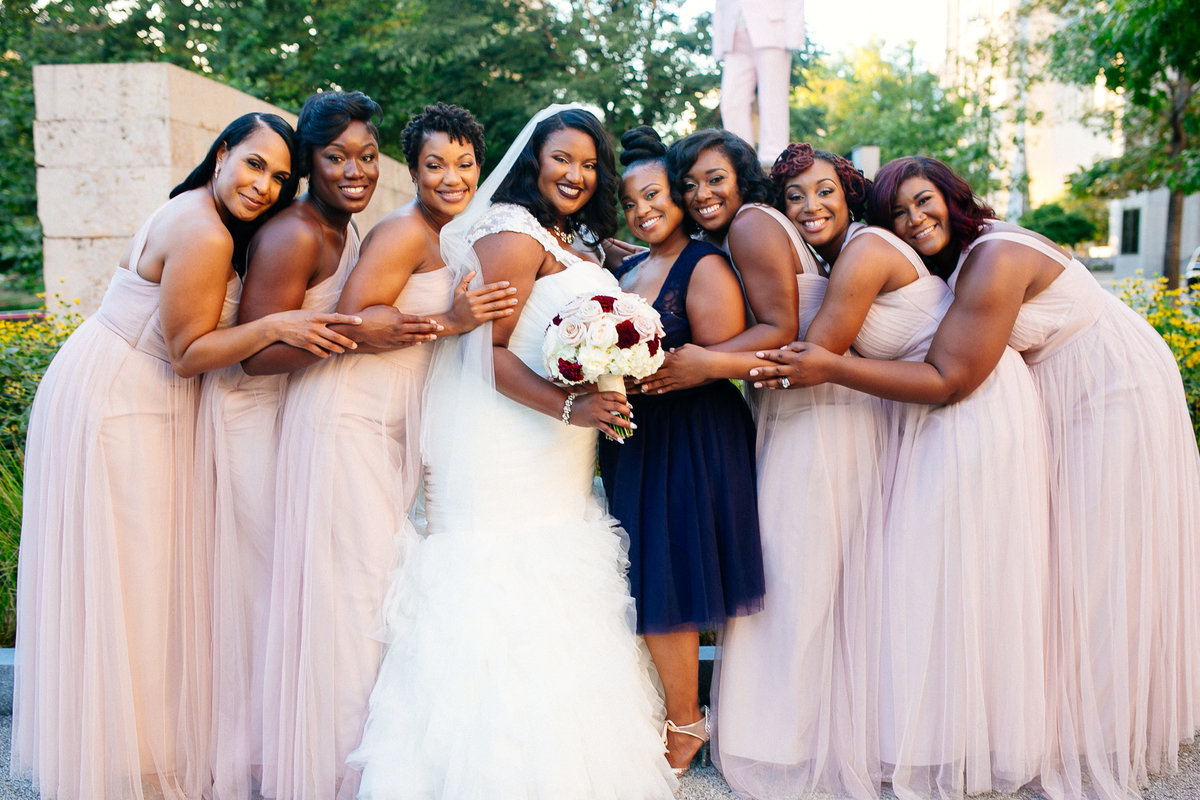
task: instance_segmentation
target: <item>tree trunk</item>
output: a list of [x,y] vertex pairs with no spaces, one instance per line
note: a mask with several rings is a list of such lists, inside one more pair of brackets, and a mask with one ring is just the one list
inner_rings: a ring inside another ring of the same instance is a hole
[[[1170,192],[1167,213],[1167,235],[1164,255],[1163,272],[1169,289],[1179,288],[1179,274],[1184,193],[1182,188],[1169,188]],[[1176,76],[1172,82],[1170,118],[1171,137],[1169,148],[1169,162],[1174,168],[1187,143],[1184,121],[1185,112],[1192,93],[1191,82],[1182,76]]]

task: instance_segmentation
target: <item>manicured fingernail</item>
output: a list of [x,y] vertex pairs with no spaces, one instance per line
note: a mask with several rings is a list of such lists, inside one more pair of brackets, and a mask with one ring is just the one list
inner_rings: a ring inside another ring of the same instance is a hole
[[760,382],[756,382],[752,384],[754,388],[763,388],[763,383]]
[[764,353],[760,351],[755,353],[755,356],[759,358],[763,358],[764,357]]

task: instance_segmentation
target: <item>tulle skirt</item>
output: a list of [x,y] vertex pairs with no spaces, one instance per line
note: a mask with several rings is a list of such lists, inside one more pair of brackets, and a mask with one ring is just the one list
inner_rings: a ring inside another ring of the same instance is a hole
[[211,541],[213,550],[213,728],[212,751],[215,800],[244,800],[261,787],[263,697],[275,522],[276,451],[279,439],[279,412],[287,379],[285,375],[247,376],[238,364],[203,376],[197,446],[200,528]]
[[1047,597],[1049,538],[1044,422],[1030,374],[1017,353],[1007,348],[991,376],[964,401],[944,406],[899,405],[884,528],[882,681],[880,689],[880,741],[884,774],[900,798],[958,797],[990,791],[1014,791],[1038,775],[1046,744],[1045,609]]
[[87,320],[62,347],[44,376],[32,408],[26,456],[24,508],[19,564],[18,625],[11,769],[14,776],[32,778],[43,798],[60,800],[197,799],[208,789],[209,686],[208,551],[192,520],[193,457],[199,381],[177,377],[168,362],[133,348],[96,317]]
[[320,800],[355,796],[358,776],[344,761],[361,737],[369,697],[383,653],[381,613],[391,574],[398,564],[397,537],[417,493],[420,473],[419,439],[422,387],[431,349],[412,347],[386,354],[337,357],[310,367],[291,378],[282,417],[277,491],[276,540],[265,680],[264,796]]
[[1191,741],[1200,718],[1200,568],[1197,538],[1200,533],[1200,467],[1178,367],[1167,346],[1152,328],[1115,298],[1109,298],[1097,323],[1031,367],[1048,421],[1052,481],[1051,504],[1054,541],[1050,615],[1053,662],[1049,678],[1054,744],[1042,782],[1053,798],[1099,797],[1110,800],[1138,797],[1150,773],[1176,771],[1179,742]]
[[805,797],[816,791],[857,798],[877,798],[880,777],[877,720],[881,588],[882,470],[886,429],[882,401],[837,385],[757,393],[759,513],[766,575],[765,609],[757,614],[729,620],[716,670],[716,728],[714,753],[720,768],[733,790],[757,800]]

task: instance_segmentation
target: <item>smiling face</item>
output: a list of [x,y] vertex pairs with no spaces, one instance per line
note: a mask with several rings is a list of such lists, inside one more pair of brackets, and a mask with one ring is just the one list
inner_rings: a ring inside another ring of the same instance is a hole
[[577,129],[565,127],[548,135],[539,153],[539,172],[537,180],[538,191],[550,204],[562,219],[583,209],[594,194],[597,186],[597,155],[595,143],[589,134]]
[[339,213],[352,214],[360,212],[366,208],[372,196],[379,177],[378,144],[365,123],[357,120],[351,122],[341,134],[326,146],[313,148],[312,167],[309,178],[309,193],[324,207]]
[[681,227],[685,213],[671,198],[666,167],[661,161],[644,161],[635,164],[626,170],[620,189],[620,201],[629,230],[641,240],[653,245],[664,241]]
[[946,249],[951,242],[951,231],[949,225],[949,212],[942,192],[929,180],[919,175],[904,180],[897,189],[891,210],[891,225],[893,232],[924,257],[932,257]]
[[286,142],[276,133],[268,127],[261,125],[232,148],[221,147],[217,154],[217,168],[211,183],[214,196],[229,214],[240,221],[250,221],[271,207],[277,200],[291,173],[291,156]]
[[793,221],[806,242],[816,249],[842,240],[851,221],[851,217],[844,190],[833,164],[816,157],[810,167],[799,174],[788,179],[784,188],[785,214]]
[[473,145],[468,141],[452,139],[443,131],[432,131],[426,136],[415,164],[410,167],[410,174],[416,187],[418,201],[423,209],[435,219],[447,220],[461,213],[473,197],[478,185],[480,169]]
[[731,160],[718,148],[709,148],[701,152],[682,179],[683,198],[687,213],[707,232],[721,232],[727,228],[742,205],[742,198],[737,182],[737,173]]

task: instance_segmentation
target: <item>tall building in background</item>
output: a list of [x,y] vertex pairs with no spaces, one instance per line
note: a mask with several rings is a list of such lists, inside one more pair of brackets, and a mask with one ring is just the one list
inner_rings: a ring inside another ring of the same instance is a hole
[[1119,142],[1086,126],[1082,120],[1090,113],[1118,107],[1120,98],[1100,86],[1088,88],[1054,82],[1045,77],[1044,60],[1034,46],[1053,26],[1053,17],[1043,11],[1020,15],[1021,0],[947,0],[947,51],[943,74],[945,85],[987,84],[991,108],[1000,120],[1001,160],[996,166],[1001,187],[988,198],[996,210],[1013,221],[1026,210],[1060,198],[1065,191],[1068,175],[1098,160],[1119,154]]

